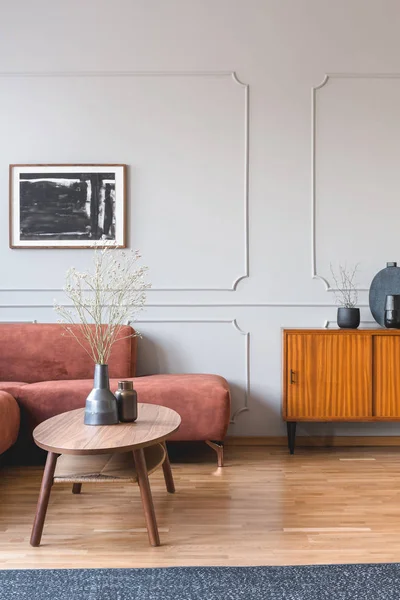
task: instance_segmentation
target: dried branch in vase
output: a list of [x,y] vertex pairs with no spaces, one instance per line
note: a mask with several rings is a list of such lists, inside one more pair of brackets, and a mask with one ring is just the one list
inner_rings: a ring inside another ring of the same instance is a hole
[[330,268],[335,285],[334,292],[337,303],[346,308],[352,308],[356,307],[358,301],[357,276],[359,265],[357,264],[352,268],[347,268],[347,265],[339,265],[338,273],[335,273],[331,263]]
[[104,249],[95,248],[93,260],[93,271],[79,272],[73,267],[67,271],[64,292],[73,305],[73,310],[56,302],[54,308],[60,317],[59,322],[63,324],[67,333],[73,337],[90,356],[96,364],[107,364],[114,344],[123,338],[135,336],[136,332],[128,336],[122,334],[122,328],[129,322],[135,319],[144,306],[146,299],[146,290],[152,286],[146,282],[147,267],[137,265],[141,255],[136,251],[122,250],[116,249],[110,242]]

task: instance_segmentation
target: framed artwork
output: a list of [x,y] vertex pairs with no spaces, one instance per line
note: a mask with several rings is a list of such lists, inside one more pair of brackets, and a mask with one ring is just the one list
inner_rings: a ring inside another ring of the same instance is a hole
[[101,247],[101,240],[113,241],[117,247],[126,247],[126,165],[116,164],[107,165],[103,164],[97,165],[88,164],[54,165],[33,164],[27,165],[16,164],[10,165],[9,176],[10,211],[10,248],[82,248]]

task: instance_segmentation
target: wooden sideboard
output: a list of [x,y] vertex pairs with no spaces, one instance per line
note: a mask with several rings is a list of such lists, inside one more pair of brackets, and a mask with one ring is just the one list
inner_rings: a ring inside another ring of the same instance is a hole
[[359,422],[400,420],[400,330],[374,329],[339,330],[317,329],[283,329],[283,360],[284,364],[283,399],[283,417],[287,424],[289,452],[293,455],[295,445],[296,423],[300,421],[348,421]]

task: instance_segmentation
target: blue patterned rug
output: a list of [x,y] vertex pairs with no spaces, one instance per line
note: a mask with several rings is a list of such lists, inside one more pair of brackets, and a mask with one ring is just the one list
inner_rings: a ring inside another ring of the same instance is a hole
[[391,564],[306,566],[294,567],[200,567],[132,569],[34,570],[0,570],[0,600],[173,600],[400,600],[400,564]]

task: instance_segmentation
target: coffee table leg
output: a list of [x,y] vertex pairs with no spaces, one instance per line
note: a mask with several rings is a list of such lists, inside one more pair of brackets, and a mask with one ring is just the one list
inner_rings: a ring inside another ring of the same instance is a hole
[[162,466],[163,470],[164,477],[167,490],[170,493],[174,493],[175,491],[174,479],[173,478],[171,467],[169,459],[167,447],[165,442],[163,442],[163,444],[166,454],[166,456]]
[[48,452],[46,463],[43,475],[36,513],[31,535],[30,544],[35,547],[40,545],[45,518],[49,500],[57,458],[58,458],[59,454]]
[[148,476],[147,468],[143,449],[133,450],[134,459],[137,473],[141,496],[147,527],[150,544],[153,546],[160,546],[160,541],[156,519],[152,496]]

